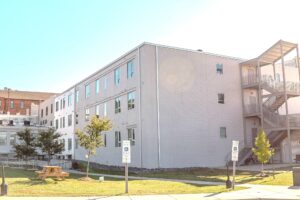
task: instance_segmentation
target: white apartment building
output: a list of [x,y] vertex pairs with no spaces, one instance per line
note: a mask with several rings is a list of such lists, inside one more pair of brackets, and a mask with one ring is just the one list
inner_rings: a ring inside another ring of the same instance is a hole
[[[95,73],[75,85],[76,99],[75,109],[77,122],[75,128],[83,129],[92,115],[106,116],[113,122],[113,129],[103,134],[105,146],[98,149],[97,155],[91,158],[91,161],[106,165],[122,166],[121,157],[121,141],[127,139],[132,140],[132,158],[131,167],[148,168],[171,168],[224,166],[230,156],[232,140],[240,140],[241,149],[244,145],[242,100],[241,89],[241,81],[239,63],[244,61],[240,59],[197,51],[182,49],[147,43],[143,43]],[[86,152],[81,147],[75,146],[75,159],[84,160]]]
[[54,111],[55,107],[54,103],[55,101],[56,95],[53,95],[53,96],[48,99],[47,99],[41,103],[40,102],[39,109],[39,124],[42,126],[50,127],[54,127]]
[[[259,128],[263,128],[266,132],[275,151],[274,161],[290,163],[300,156],[300,83],[299,57],[297,44],[280,41],[255,59],[246,60],[203,52],[148,43],[144,43],[133,49],[70,88],[61,94],[41,105],[40,109],[44,110],[41,119],[45,122],[45,110],[49,105],[54,104],[53,125],[62,136],[61,140],[65,145],[65,150],[60,156],[66,159],[85,160],[86,151],[79,145],[74,133],[78,128],[82,130],[88,123],[91,116],[96,115],[110,119],[113,125],[112,130],[103,133],[104,147],[98,148],[96,156],[91,157],[92,162],[110,166],[123,166],[121,156],[121,146],[122,140],[131,140],[132,150],[130,167],[154,169],[162,168],[207,167],[223,166],[230,160],[232,140],[238,140],[240,144],[239,164],[247,163],[251,155],[251,148]],[[52,119],[46,119],[49,124]]]
[[61,134],[62,135],[61,140],[62,143],[64,143],[65,149],[59,157],[63,158],[64,159],[72,159],[74,155],[74,111],[75,105],[74,96],[75,92],[74,88],[71,88],[61,94],[56,96],[53,103],[54,103],[55,107],[54,116],[54,127],[56,128],[57,132]]

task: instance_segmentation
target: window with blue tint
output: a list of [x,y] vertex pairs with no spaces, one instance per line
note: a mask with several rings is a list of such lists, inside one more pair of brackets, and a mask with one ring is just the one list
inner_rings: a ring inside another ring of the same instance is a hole
[[132,78],[134,73],[134,69],[133,60],[132,60],[128,62],[127,63],[127,77],[128,79]]
[[68,106],[71,106],[72,104],[72,94],[68,95]]
[[223,74],[223,64],[218,64],[220,63],[216,64],[216,70],[217,74]]
[[90,96],[90,85],[86,85],[85,88],[85,98],[89,98]]
[[115,99],[115,113],[120,113],[121,111],[121,101],[120,97],[119,97]]
[[132,92],[128,93],[128,110],[133,109],[135,106],[135,92]]
[[99,92],[99,83],[100,85],[99,80],[98,78],[95,82],[95,86],[96,94],[100,93]]
[[115,85],[119,85],[120,83],[120,68],[118,68],[114,70],[114,77]]
[[76,93],[76,102],[80,101],[79,100],[79,90],[77,90]]

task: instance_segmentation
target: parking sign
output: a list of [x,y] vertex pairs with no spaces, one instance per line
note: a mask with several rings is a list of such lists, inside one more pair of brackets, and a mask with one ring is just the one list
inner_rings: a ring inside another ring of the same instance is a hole
[[130,150],[131,152],[130,145],[130,140],[123,140],[122,147],[122,162],[125,163],[130,163],[131,161],[131,155],[129,154],[131,154]]

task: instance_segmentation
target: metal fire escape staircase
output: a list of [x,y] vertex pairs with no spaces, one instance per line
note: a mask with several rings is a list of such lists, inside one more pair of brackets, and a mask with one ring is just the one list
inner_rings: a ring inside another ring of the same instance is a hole
[[[284,90],[282,82],[273,82],[262,80],[261,88],[268,92],[267,99],[263,102],[262,106],[263,118],[267,130],[266,132],[272,148],[278,148],[282,140],[287,137],[286,124],[286,115],[278,115],[278,110],[285,102]],[[294,97],[300,96],[300,84],[298,83],[289,82],[286,86],[287,90],[287,99]],[[244,164],[246,160],[252,156],[252,148],[246,147],[240,151],[239,156],[239,160],[237,164],[240,165]],[[293,116],[290,121],[290,125],[296,126],[300,126],[300,116]],[[261,114],[256,116],[261,119]]]

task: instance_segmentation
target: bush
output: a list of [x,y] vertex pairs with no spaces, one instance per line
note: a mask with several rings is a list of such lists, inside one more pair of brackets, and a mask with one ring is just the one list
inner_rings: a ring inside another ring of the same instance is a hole
[[76,169],[75,170],[79,169],[79,163],[77,161],[73,161],[72,164],[72,169]]

